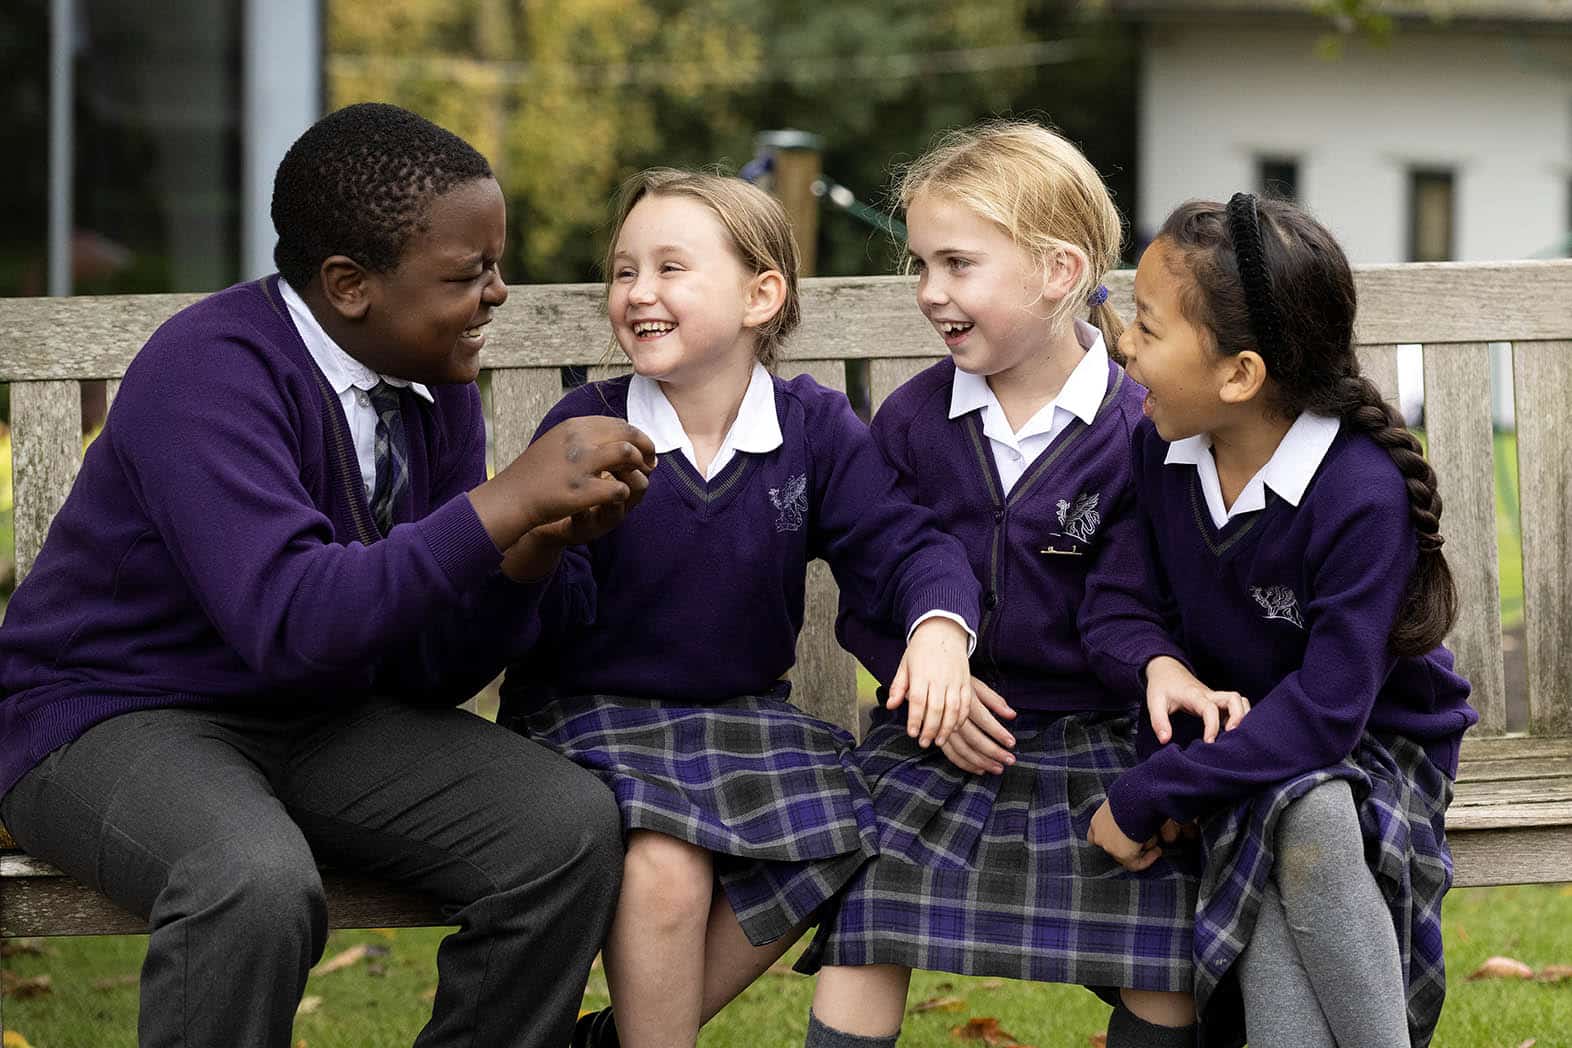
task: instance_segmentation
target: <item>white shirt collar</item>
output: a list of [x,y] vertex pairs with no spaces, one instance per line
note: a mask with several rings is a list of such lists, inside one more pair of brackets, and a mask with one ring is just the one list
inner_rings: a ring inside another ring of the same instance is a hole
[[434,399],[427,386],[396,377],[378,374],[344,351],[327,333],[295,289],[287,281],[279,278],[280,292],[303,343],[335,393],[341,395],[351,388],[370,390],[380,380],[397,387],[407,387],[429,403]]
[[[706,479],[715,476],[737,452],[766,453],[780,447],[783,442],[775,401],[773,380],[762,364],[755,363],[738,414],[709,467]],[[628,392],[628,422],[651,437],[658,454],[679,450],[693,463],[694,450],[677,414],[667,398],[659,381],[635,374],[631,377]]]
[[1224,509],[1210,436],[1204,433],[1172,442],[1165,457],[1165,464],[1194,465],[1197,469],[1214,523],[1219,527],[1235,516],[1265,508],[1265,487],[1269,487],[1291,505],[1298,506],[1305,491],[1339,431],[1340,419],[1301,411],[1266,464],[1250,479],[1231,508]]
[[1058,395],[1036,413],[1017,432],[1011,433],[1003,409],[985,378],[956,369],[948,417],[953,419],[980,408],[984,410],[983,424],[986,435],[1012,445],[1018,440],[1051,429],[1055,409],[1061,408],[1091,425],[1106,393],[1108,377],[1108,354],[1101,332],[1090,324],[1076,320],[1075,333],[1085,352],[1065,381]]

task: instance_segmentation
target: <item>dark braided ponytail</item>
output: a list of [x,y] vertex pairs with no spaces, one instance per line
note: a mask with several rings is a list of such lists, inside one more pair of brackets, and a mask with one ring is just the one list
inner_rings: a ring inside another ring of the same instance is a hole
[[1226,205],[1204,201],[1187,202],[1170,215],[1156,237],[1175,247],[1189,285],[1180,297],[1187,320],[1211,332],[1218,352],[1229,356],[1253,348],[1265,360],[1274,410],[1290,420],[1303,411],[1340,418],[1347,427],[1366,434],[1389,453],[1404,479],[1420,553],[1388,645],[1397,656],[1420,655],[1439,645],[1457,618],[1457,596],[1439,528],[1442,505],[1435,474],[1417,440],[1371,382],[1361,375],[1353,341],[1355,293],[1349,262],[1329,231],[1291,203],[1238,194]]

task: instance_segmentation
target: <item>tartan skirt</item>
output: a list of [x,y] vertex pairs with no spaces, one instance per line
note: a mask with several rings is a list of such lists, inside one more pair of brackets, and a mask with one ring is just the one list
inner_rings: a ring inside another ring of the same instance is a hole
[[879,855],[859,872],[826,917],[798,969],[810,973],[822,965],[895,964],[917,969],[1078,984],[1108,992],[1120,987],[1189,992],[1192,984],[1192,934],[1198,870],[1194,848],[1169,851],[1142,874],[1128,873],[1086,838],[1091,818],[1105,798],[1106,786],[1136,762],[1132,718],[1100,714],[1035,714],[1023,711],[1011,725],[1017,761],[1000,776],[958,770],[936,748],[923,750],[904,733],[904,715],[897,720],[882,712],[858,752],[880,818]]
[[512,720],[514,727],[597,775],[614,792],[626,831],[649,830],[685,841],[714,853],[716,875],[751,943],[763,946],[807,921],[876,851],[876,823],[871,797],[853,753],[856,741],[844,730],[813,717],[786,701],[784,685],[778,694],[740,697],[716,704],[683,706],[657,700],[601,695],[558,697]]
[[[1402,737],[1380,740],[1366,734],[1351,756],[1337,765],[1302,775],[1270,788],[1234,808],[1214,814],[1201,823],[1205,857],[1195,928],[1196,999],[1204,1024],[1217,1021],[1242,1029],[1242,1016],[1222,1018],[1219,1013],[1239,1006],[1231,972],[1254,929],[1263,889],[1275,866],[1275,826],[1287,806],[1320,784],[1335,778],[1348,779],[1357,805],[1367,861],[1389,907],[1395,927],[1406,985],[1408,1022],[1413,1048],[1426,1048],[1433,1035],[1446,994],[1440,905],[1452,879],[1452,863],[1444,832],[1444,815],[1452,795],[1452,781],[1431,763],[1421,746]],[[1206,1044],[1221,1043],[1216,1036],[1207,1036]]]

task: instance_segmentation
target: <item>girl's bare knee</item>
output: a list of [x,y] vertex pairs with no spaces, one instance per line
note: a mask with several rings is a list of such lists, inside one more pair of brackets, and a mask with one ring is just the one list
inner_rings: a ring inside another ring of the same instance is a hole
[[1196,1019],[1194,1000],[1191,994],[1179,992],[1151,991],[1126,988],[1119,992],[1125,1008],[1142,1020],[1155,1025],[1174,1027],[1183,1027],[1193,1024]]
[[696,924],[702,926],[708,917],[713,899],[713,862],[709,851],[667,835],[646,831],[636,831],[627,838],[620,906],[636,906],[641,920],[658,929],[672,929]]

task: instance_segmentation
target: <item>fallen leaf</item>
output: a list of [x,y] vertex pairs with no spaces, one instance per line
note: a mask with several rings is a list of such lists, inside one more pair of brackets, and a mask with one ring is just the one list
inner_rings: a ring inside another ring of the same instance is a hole
[[107,991],[129,987],[136,987],[139,983],[139,975],[135,973],[129,973],[123,975],[98,979],[91,984],[93,989],[99,991]]
[[320,1009],[323,1002],[323,997],[316,995],[308,995],[302,998],[297,1008],[297,1015],[307,1015],[315,1013]]
[[1534,977],[1536,981],[1549,982],[1561,982],[1572,980],[1572,965],[1548,965],[1539,971]]
[[1089,1037],[1089,1042],[1092,1048],[1106,1048],[1107,1037],[1105,1032],[1092,1033]]
[[314,968],[310,974],[315,975],[324,975],[350,967],[370,957],[386,956],[390,951],[387,947],[361,943],[350,947]]
[[1489,958],[1477,969],[1467,977],[1468,982],[1485,979],[1506,978],[1528,979],[1533,977],[1533,970],[1525,964],[1515,959],[1502,956],[1494,956]]
[[937,1011],[950,1012],[962,1010],[966,1003],[965,999],[957,996],[940,996],[927,998],[908,1009],[910,1014],[919,1014]]
[[1537,1038],[1529,1038],[1520,1043],[1516,1048],[1534,1048],[1537,1042]]
[[294,1048],[308,1048],[307,1041],[304,1039],[299,1039],[295,1044]]
[[963,1040],[979,1040],[991,1048],[1032,1048],[1018,1042],[1014,1036],[1001,1028],[997,1019],[992,1017],[973,1017],[961,1026],[953,1027],[950,1032],[952,1038]]
[[983,980],[978,984],[978,988],[984,990],[993,990],[1001,988],[1005,985],[1006,980],[998,978],[989,978]]
[[22,978],[7,970],[0,970],[0,995],[21,1000],[47,995],[52,992],[52,978],[46,974],[26,978]]
[[13,1030],[6,1030],[0,1037],[0,1048],[32,1048],[32,1046],[22,1034]]
[[1456,936],[1460,942],[1467,942],[1471,941],[1471,937],[1465,928],[1460,926],[1456,928]]

